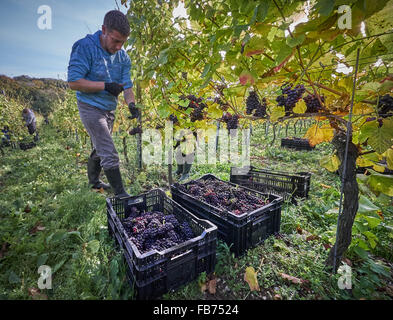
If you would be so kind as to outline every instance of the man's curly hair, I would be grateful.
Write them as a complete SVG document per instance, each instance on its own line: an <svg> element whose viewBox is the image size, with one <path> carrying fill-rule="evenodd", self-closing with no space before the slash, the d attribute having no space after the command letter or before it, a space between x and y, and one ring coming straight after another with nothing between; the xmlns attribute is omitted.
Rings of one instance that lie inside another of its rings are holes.
<svg viewBox="0 0 393 320"><path fill-rule="evenodd" d="M127 18L121 11L117 10L112 10L108 12L107 12L104 18L104 22L103 23L108 30L109 31L115 30L125 36L128 36L130 32L130 26Z"/></svg>

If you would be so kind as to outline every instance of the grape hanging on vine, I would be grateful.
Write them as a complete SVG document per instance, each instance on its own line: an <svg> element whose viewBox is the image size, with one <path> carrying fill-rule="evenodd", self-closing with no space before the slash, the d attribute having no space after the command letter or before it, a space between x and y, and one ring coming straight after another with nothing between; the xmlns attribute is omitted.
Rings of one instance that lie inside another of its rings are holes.
<svg viewBox="0 0 393 320"><path fill-rule="evenodd" d="M221 110L226 111L228 110L229 106L229 104L223 101L218 97L217 96L214 100L215 103L219 104Z"/></svg>
<svg viewBox="0 0 393 320"><path fill-rule="evenodd" d="M304 101L307 107L306 112L307 113L316 113L320 110L322 110L322 106L319 101L316 95L308 95L302 99L304 100ZM325 103L325 98L324 96L320 96L321 102Z"/></svg>
<svg viewBox="0 0 393 320"><path fill-rule="evenodd" d="M169 117L169 120L173 122L173 124L174 124L178 123L178 119L176 115L171 114Z"/></svg>
<svg viewBox="0 0 393 320"><path fill-rule="evenodd" d="M267 104L266 98L263 98L261 103L257 94L256 91L252 91L247 98L246 103L246 114L248 115L252 115L252 114L256 117L262 117L266 116L266 112Z"/></svg>
<svg viewBox="0 0 393 320"><path fill-rule="evenodd" d="M292 89L293 85L291 84L287 84L289 85L283 85L281 88L282 94L276 98L276 102L278 103L278 106L284 106L285 108L285 115L288 116L292 111L296 104L302 97L305 91L305 89L304 85L297 85Z"/></svg>
<svg viewBox="0 0 393 320"><path fill-rule="evenodd" d="M237 129L238 127L238 123L239 117L237 114L233 115L228 112L225 112L221 118L222 119L218 119L222 121L227 124L227 129L228 131L231 129Z"/></svg>
<svg viewBox="0 0 393 320"><path fill-rule="evenodd" d="M192 110L190 114L190 119L193 123L194 122L198 120L202 120L206 117L203 111L207 106L206 104L202 102L204 100L200 97L196 97L195 95L190 94L186 96L184 95L180 95L180 99L184 100L188 99L189 101L188 105L186 106L180 106L179 104L179 109L184 110L188 110L190 107Z"/></svg>
<svg viewBox="0 0 393 320"><path fill-rule="evenodd" d="M393 116L393 97L388 94L385 95L379 99L379 102L377 107L379 116L384 118Z"/></svg>
<svg viewBox="0 0 393 320"><path fill-rule="evenodd" d="M142 129L140 125L138 125L138 126L130 130L129 133L131 135L141 134L142 133Z"/></svg>

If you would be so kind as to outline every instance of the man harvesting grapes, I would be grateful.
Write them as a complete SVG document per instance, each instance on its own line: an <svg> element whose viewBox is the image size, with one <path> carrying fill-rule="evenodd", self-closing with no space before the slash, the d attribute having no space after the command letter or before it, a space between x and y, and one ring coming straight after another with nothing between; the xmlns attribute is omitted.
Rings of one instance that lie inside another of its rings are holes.
<svg viewBox="0 0 393 320"><path fill-rule="evenodd" d="M39 139L38 133L36 127L36 118L33 111L32 110L28 108L24 108L22 112L22 116L24 121L25 121L26 126L28 129L29 134L31 135L35 133L34 140L34 141L38 141Z"/></svg>
<svg viewBox="0 0 393 320"><path fill-rule="evenodd" d="M116 197L121 198L129 196L124 188L119 167L119 157L112 138L112 132L115 115L115 111L119 94L124 90L124 98L134 119L140 110L135 107L135 97L132 89L133 84L130 78L131 61L128 55L122 48L130 33L129 23L125 15L117 9L107 12L104 18L102 29L93 34L89 34L84 38L77 41L73 45L68 68L68 82L72 90L76 90L77 103L81 120L92 141L93 149L88 160L87 170L89 183L93 189L108 189L112 187ZM102 167L111 186L98 180Z"/></svg>

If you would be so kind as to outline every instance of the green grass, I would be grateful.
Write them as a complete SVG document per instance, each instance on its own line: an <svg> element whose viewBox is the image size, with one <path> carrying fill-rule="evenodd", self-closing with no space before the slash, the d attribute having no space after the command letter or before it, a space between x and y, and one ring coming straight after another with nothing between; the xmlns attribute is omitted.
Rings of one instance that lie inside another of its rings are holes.
<svg viewBox="0 0 393 320"><path fill-rule="evenodd" d="M41 129L41 140L36 148L25 151L6 148L6 156L0 158L0 246L7 243L0 259L0 299L32 299L28 289L37 287L39 265L46 264L52 268L52 290L41 290L50 299L133 299L133 292L125 279L125 268L121 252L116 249L113 240L108 236L105 198L112 195L92 192L87 186L86 165L91 146L46 126ZM200 283L206 281L206 274L173 292L164 295L164 299L299 299L392 299L384 289L392 280L392 240L393 212L390 199L372 199L382 210L384 217L384 225L380 225L373 230L378 238L377 246L371 250L368 258L360 258L352 247L346 256L353 263L352 291L338 289L337 281L340 275L333 275L324 265L329 252L323 245L334 243L337 214L327 212L336 207L339 199L339 177L321 167L318 159L331 153L332 147L328 144L318 145L314 151L295 151L278 147L285 131L272 143L272 131L266 138L263 125L253 127L251 162L256 167L292 172L307 171L312 172L310 195L309 199L301 201L298 206L286 203L282 208L281 231L279 236L269 238L261 245L236 258L230 253L226 244L220 241L217 250L217 263L214 276L217 280L217 289L214 295L200 290ZM121 169L129 193L136 194L158 187L168 191L167 168L163 166L149 166L138 172L136 165L136 138L128 137L128 152L130 163L126 165L120 137L115 135L115 142L121 158ZM225 180L229 180L229 164L216 165L193 165L190 178L197 178L206 173L211 173ZM244 280L245 269L251 265L256 270L260 291L250 291L248 284ZM306 280L306 285L295 284L283 278L282 273ZM306 241L309 235L317 235L318 239ZM288 135L294 135L293 128L289 128ZM354 237L363 237L355 233Z"/></svg>

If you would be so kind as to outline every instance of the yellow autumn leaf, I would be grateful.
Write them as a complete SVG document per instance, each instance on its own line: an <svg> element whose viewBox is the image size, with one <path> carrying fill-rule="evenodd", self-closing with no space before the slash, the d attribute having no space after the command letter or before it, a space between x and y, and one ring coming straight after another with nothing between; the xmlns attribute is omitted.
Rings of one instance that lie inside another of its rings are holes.
<svg viewBox="0 0 393 320"><path fill-rule="evenodd" d="M304 100L300 100L296 105L293 110L294 114L295 113L301 114L306 112L307 108L306 104L305 104Z"/></svg>
<svg viewBox="0 0 393 320"><path fill-rule="evenodd" d="M339 100L336 95L325 95L325 106L330 110L335 110L337 109L337 105Z"/></svg>
<svg viewBox="0 0 393 320"><path fill-rule="evenodd" d="M280 118L285 116L285 112L284 107L274 107L270 115L270 120L271 122L275 122Z"/></svg>
<svg viewBox="0 0 393 320"><path fill-rule="evenodd" d="M374 111L374 110L375 109L370 106L363 103L355 103L353 107L353 114L355 115L359 115L366 114L370 113Z"/></svg>
<svg viewBox="0 0 393 320"><path fill-rule="evenodd" d="M361 157L358 157L356 161L356 165L360 167L367 167L375 165L373 164L375 163L371 161L366 159L365 158L360 156Z"/></svg>
<svg viewBox="0 0 393 320"><path fill-rule="evenodd" d="M378 165L374 164L373 166L373 170L377 171L378 172L383 173L385 171L385 167Z"/></svg>
<svg viewBox="0 0 393 320"><path fill-rule="evenodd" d="M147 88L150 84L150 80L143 80L139 82L142 89L143 89Z"/></svg>
<svg viewBox="0 0 393 320"><path fill-rule="evenodd" d="M388 149L384 154L384 155L386 158L388 169L393 169L393 149Z"/></svg>
<svg viewBox="0 0 393 320"><path fill-rule="evenodd" d="M320 129L317 124L316 124L309 128L309 129L306 133L304 137L304 138L308 139L311 146L314 146L323 142L329 142L333 139L334 133L334 129L332 128L328 125L323 125Z"/></svg>
<svg viewBox="0 0 393 320"><path fill-rule="evenodd" d="M320 160L320 165L326 169L331 172L336 172L338 169L341 163L337 155L329 156L331 155L323 157Z"/></svg>
<svg viewBox="0 0 393 320"><path fill-rule="evenodd" d="M252 267L247 267L244 275L244 279L249 285L251 291L260 291L260 290L257 278L257 273L256 273L254 268Z"/></svg>

